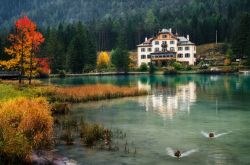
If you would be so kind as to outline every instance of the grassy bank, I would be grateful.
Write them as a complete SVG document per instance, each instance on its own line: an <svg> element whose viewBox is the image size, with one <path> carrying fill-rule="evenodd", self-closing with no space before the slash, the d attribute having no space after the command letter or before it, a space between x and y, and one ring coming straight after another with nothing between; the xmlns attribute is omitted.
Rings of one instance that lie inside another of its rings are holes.
<svg viewBox="0 0 250 165"><path fill-rule="evenodd" d="M51 147L53 136L53 119L57 125L55 117L54 120L51 111L55 110L52 105L56 105L56 108L61 107L64 108L58 108L64 110L68 108L64 102L71 102L69 103L92 101L122 97L145 95L147 92L142 90L138 90L137 87L122 87L111 85L103 85L99 84L95 85L87 85L75 87L67 87L49 86L43 85L36 81L32 86L25 84L21 86L18 85L17 81L0 81L0 159L0 163L9 164L29 164L31 152L35 150L47 149ZM78 132L82 142L88 147L100 142L110 146L112 132L108 129L96 124L92 124L83 122L79 128L80 132ZM68 143L72 142L71 130L63 130L63 136L59 137Z"/></svg>
<svg viewBox="0 0 250 165"><path fill-rule="evenodd" d="M136 87L121 87L113 85L104 85L100 84L92 85L85 85L74 87L65 87L51 86L43 85L38 82L31 86L26 85L20 86L15 82L3 81L0 85L0 101L5 101L9 99L20 97L24 97L33 98L42 96L47 98L48 101L53 102L67 102L74 103L79 102L96 101L105 99L109 99L123 97L135 96L146 95L148 91L140 90Z"/></svg>

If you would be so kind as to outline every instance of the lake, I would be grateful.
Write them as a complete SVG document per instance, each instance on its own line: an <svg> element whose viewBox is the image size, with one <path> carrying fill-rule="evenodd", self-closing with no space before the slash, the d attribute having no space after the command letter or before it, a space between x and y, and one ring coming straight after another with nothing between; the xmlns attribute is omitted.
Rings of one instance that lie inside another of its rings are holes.
<svg viewBox="0 0 250 165"><path fill-rule="evenodd" d="M167 76L125 76L79 77L60 79L55 78L47 80L47 83L69 86L100 83L105 84L115 84L121 86L133 86L150 91L151 95L145 96L99 101L73 105L71 117L74 119L84 118L90 122L97 122L108 128L120 130L126 133L126 137L122 140L114 139L114 141L119 147L119 151L109 151L94 149L89 149L79 145L68 146L61 144L56 147L59 153L77 161L78 164L91 165L107 165L146 164L150 165L155 164L183 164L187 165L192 164L214 164L218 165L241 164L250 164L250 126L250 76L244 75L189 75ZM167 147L184 152L193 149L198 149L198 151L190 155L179 160L167 155L166 150ZM201 131L208 132L222 133L232 131L228 134L214 139L208 139L201 134ZM125 142L128 146L125 153Z"/></svg>

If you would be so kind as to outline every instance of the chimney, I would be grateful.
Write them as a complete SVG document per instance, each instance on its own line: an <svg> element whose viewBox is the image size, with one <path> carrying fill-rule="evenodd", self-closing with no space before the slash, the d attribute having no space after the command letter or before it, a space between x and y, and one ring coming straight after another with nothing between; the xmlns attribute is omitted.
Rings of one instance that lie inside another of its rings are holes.
<svg viewBox="0 0 250 165"><path fill-rule="evenodd" d="M188 34L187 36L187 40L189 41L190 40L190 36Z"/></svg>
<svg viewBox="0 0 250 165"><path fill-rule="evenodd" d="M147 37L145 37L145 43L147 41Z"/></svg>
<svg viewBox="0 0 250 165"><path fill-rule="evenodd" d="M172 28L171 29L170 27L169 32L172 33Z"/></svg>

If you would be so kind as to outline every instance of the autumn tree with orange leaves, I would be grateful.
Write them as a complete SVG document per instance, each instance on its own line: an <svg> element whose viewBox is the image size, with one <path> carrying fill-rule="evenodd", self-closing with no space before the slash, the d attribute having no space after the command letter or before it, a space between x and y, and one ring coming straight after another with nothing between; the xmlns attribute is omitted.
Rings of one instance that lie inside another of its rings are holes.
<svg viewBox="0 0 250 165"><path fill-rule="evenodd" d="M22 82L22 77L25 75L29 77L29 84L31 84L32 75L35 73L36 68L36 64L33 60L37 51L39 50L39 46L44 42L44 39L41 33L37 31L37 27L35 23L30 20L27 16L25 16L16 21L15 26L15 31L12 35L11 33L8 38L11 43L11 45L9 48L5 48L5 52L9 55L11 56L11 60L5 61L0 62L0 64L8 69L16 69L20 72L19 81L20 85Z"/></svg>

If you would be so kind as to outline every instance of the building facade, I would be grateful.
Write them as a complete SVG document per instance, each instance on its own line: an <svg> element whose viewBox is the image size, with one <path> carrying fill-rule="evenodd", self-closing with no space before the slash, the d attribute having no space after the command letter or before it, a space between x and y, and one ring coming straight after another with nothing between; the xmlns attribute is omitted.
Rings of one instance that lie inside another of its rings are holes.
<svg viewBox="0 0 250 165"><path fill-rule="evenodd" d="M180 36L177 34L173 34L171 29L162 29L158 34L156 37L149 38L149 39L145 38L145 40L142 44L138 45L137 44L138 58L138 67L143 63L150 64L151 62L158 65L165 66L166 66L168 61L173 60L180 62L186 63L189 65L195 65L196 59L196 45L189 40L189 35L186 36L188 37Z"/></svg>

